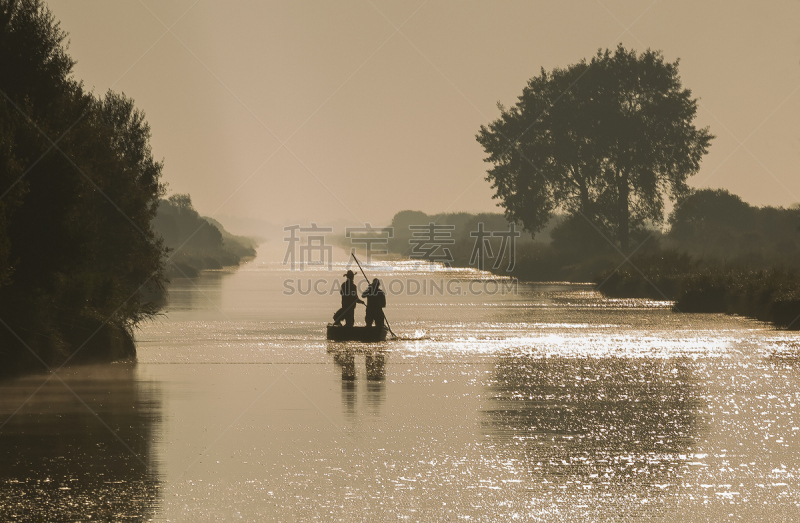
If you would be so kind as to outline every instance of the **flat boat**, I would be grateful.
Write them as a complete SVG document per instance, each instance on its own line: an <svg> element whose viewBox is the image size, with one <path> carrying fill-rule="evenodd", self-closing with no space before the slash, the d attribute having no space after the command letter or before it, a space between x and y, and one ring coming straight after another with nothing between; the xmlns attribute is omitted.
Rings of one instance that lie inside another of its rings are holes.
<svg viewBox="0 0 800 523"><path fill-rule="evenodd" d="M338 326L330 324L327 327L327 340L336 341L380 342L386 340L389 332L386 326L374 326L370 327L364 326L354 326L350 327L344 326Z"/></svg>

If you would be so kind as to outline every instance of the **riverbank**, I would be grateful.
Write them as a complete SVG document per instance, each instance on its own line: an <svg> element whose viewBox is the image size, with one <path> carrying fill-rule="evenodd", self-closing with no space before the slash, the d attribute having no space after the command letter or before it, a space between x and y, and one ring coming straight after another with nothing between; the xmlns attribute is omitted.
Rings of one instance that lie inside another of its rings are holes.
<svg viewBox="0 0 800 523"><path fill-rule="evenodd" d="M132 328L113 318L104 319L86 314L80 315L71 315L63 314L55 318L43 318L34 314L15 317L5 315L9 322L3 321L4 328L0 334L0 345L3 349L3 364L0 368L0 380L32 373L54 370L63 366L136 360L136 349Z"/></svg>
<svg viewBox="0 0 800 523"><path fill-rule="evenodd" d="M464 213L433 215L410 211L399 212L392 221L393 238L388 241L389 251L400 256L420 257L415 248L433 261L432 252L452 267L482 268L498 276L511 277L523 282L566 281L576 283L594 283L601 294L615 298L644 298L662 301L673 301L675 312L724 313L755 318L785 329L800 330L800 274L793 268L798 266L795 241L789 230L796 213L792 210L750 207L731 195L699 192L694 199L712 198L732 201L756 216L762 216L757 235L751 231L748 242L730 231L720 236L737 239L733 246L706 237L711 233L688 234L684 222L694 222L679 215L674 221L678 230L667 234L654 230L638 230L636 254L629 260L623 260L618 250L584 220L556 220L545 236L551 241L533 241L524 233L512 249L504 243L506 231L513 231L503 216L498 214L469 215ZM441 228L439 242L423 243L411 233L425 223ZM776 245L772 250L757 246ZM701 249L701 245L708 247L707 253ZM430 247L429 252L419 246Z"/></svg>
<svg viewBox="0 0 800 523"><path fill-rule="evenodd" d="M800 276L796 271L777 267L770 269L757 270L713 264L703 264L692 260L687 256L670 253L659 259L633 259L631 264L618 270L601 274L596 278L597 290L607 297L626 298L637 297L674 301L673 311L688 313L724 313L749 317L773 324L778 328L800 330Z"/></svg>
<svg viewBox="0 0 800 523"><path fill-rule="evenodd" d="M225 267L238 266L243 260L253 258L256 254L257 240L232 234L225 229L221 223L209 217L202 216L194 209L189 194L176 194L159 201L158 210L152 224L153 229L163 240L170 253L165 268L165 275L168 279L197 277L202 270L218 270Z"/></svg>
<svg viewBox="0 0 800 523"><path fill-rule="evenodd" d="M110 277L104 280L93 274L84 274L76 282L63 277L54 281L62 287L55 295L23 285L9 285L3 288L4 299L0 307L0 358L0 379L56 369L66 365L97 364L136 360L137 353L133 329L142 321L159 313L168 301L168 285L143 275L139 288L123 296L117 288L120 284L118 278ZM239 264L255 256L256 240L231 234L222 225L210 218L200 217L190 204L178 210L166 200L162 200L158 215L154 221L154 231L172 250L161 267L166 281L187 278L196 278L205 270L217 270ZM104 316L99 310L109 310Z"/></svg>

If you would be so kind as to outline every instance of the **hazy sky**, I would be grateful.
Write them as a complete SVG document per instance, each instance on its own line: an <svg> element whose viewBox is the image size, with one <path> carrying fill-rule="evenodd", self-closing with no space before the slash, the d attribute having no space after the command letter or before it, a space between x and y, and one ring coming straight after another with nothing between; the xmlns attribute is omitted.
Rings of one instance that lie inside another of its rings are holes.
<svg viewBox="0 0 800 523"><path fill-rule="evenodd" d="M718 136L691 185L726 188L754 204L790 205L800 199L800 1L593 1L577 2L397 1L274 2L189 0L154 1L51 0L49 6L71 38L70 54L77 60L76 76L99 95L111 87L133 98L152 124L154 156L165 159L164 179L172 192L190 193L197 209L208 215L257 218L277 223L350 221L386 224L397 210L450 211L495 211L481 148L474 138L479 126L497 117L496 102L512 105L529 78L543 68L569 65L620 42L633 49L661 49L668 60L679 59L682 82L702 101L697 122Z"/></svg>

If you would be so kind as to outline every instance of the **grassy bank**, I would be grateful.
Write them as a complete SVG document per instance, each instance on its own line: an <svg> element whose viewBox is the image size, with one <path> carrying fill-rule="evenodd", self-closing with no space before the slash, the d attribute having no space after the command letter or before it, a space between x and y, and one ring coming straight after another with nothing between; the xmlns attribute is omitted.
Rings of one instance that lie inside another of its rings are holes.
<svg viewBox="0 0 800 523"><path fill-rule="evenodd" d="M665 232L643 226L630 231L631 245L635 246L635 256L624 261L619 243L614 244L615 232L599 223L590 223L584 216L558 216L534 240L524 231L515 244L514 258L497 235L486 240L487 257L483 268L496 274L533 282L562 281L595 283L602 294L617 298L643 298L674 301L676 311L738 314L769 322L781 328L800 329L800 205L789 208L753 207L727 191L707 189L693 192L670 215L670 230ZM421 242L412 235L411 227L432 223L451 228L442 230L440 238L430 240L422 247L437 247L437 242L448 249L452 267L478 267L475 256L478 238L475 233L481 225L486 231L501 232L509 230L509 223L503 215L462 213L431 215L415 211L402 211L392 221L394 236L388 247L395 254L415 257L413 247Z"/></svg>
<svg viewBox="0 0 800 523"><path fill-rule="evenodd" d="M4 358L5 363L0 369L0 378L10 377L33 371L42 371L49 367L54 370L62 366L87 363L104 363L116 361L134 360L136 356L136 349L133 336L132 327L115 320L107 322L103 319L89 315L68 314L58 318L47 318L37 317L17 318L7 323L14 331L7 329L0 333L0 346L14 350L12 358Z"/></svg>
<svg viewBox="0 0 800 523"><path fill-rule="evenodd" d="M740 267L694 261L686 255L669 252L660 257L645 257L633 259L631 264L617 271L602 274L595 279L598 291L610 297L641 297L662 300L675 300L674 310L681 312L727 313L750 317L771 323L778 327L800 331L800 276L796 270L777 268L756 270Z"/></svg>

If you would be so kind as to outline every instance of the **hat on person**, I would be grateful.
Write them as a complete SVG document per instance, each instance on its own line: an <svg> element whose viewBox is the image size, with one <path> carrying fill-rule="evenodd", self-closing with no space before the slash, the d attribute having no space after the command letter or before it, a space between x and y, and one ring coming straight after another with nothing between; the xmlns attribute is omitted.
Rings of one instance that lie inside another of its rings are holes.
<svg viewBox="0 0 800 523"><path fill-rule="evenodd" d="M342 275L345 276L348 278L352 278L356 275L355 274L352 270L348 270L346 274Z"/></svg>

